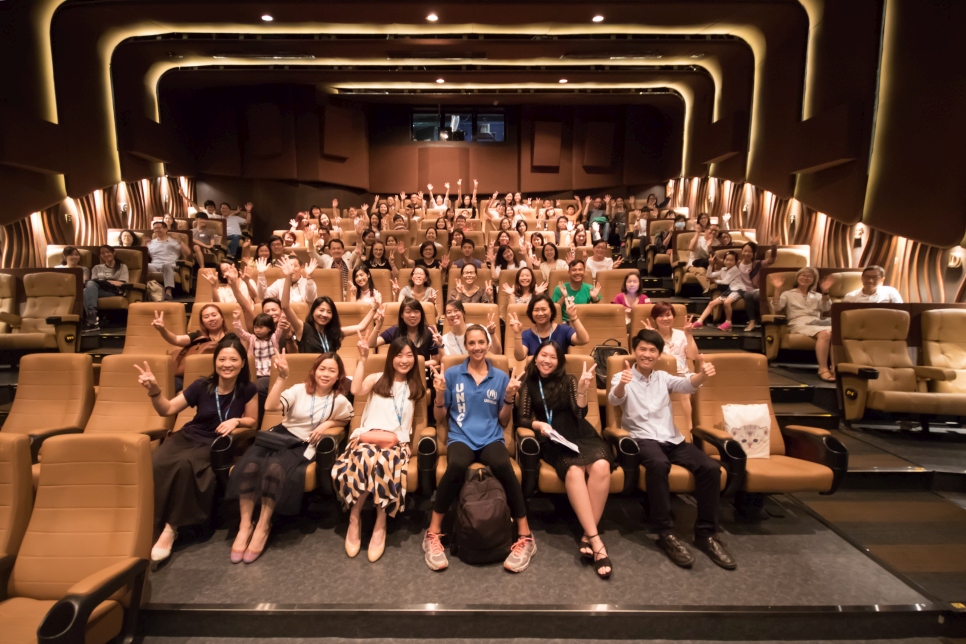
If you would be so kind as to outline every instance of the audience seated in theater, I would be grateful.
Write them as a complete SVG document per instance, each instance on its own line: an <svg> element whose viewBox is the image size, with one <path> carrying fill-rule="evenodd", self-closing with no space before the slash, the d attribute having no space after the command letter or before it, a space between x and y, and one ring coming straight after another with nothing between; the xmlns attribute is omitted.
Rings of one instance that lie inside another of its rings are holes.
<svg viewBox="0 0 966 644"><path fill-rule="evenodd" d="M288 252L282 238L276 235L272 235L269 239L268 245L271 253L270 262L270 266L275 267L280 267L286 260L287 262Z"/></svg>
<svg viewBox="0 0 966 644"><path fill-rule="evenodd" d="M593 255L588 259L586 251L583 251L583 258L585 261L586 268L590 273L591 279L595 279L599 271L608 271L619 267L623 261L623 257L619 256L617 260L607 256L612 249L606 240L600 239L595 244L593 248Z"/></svg>
<svg viewBox="0 0 966 644"><path fill-rule="evenodd" d="M563 216L559 216L554 220L554 242L559 246L568 246L572 244L573 230L573 223Z"/></svg>
<svg viewBox="0 0 966 644"><path fill-rule="evenodd" d="M443 250L443 245L438 242L438 228L430 228L425 231L424 236L424 241L432 242L436 248L438 254L440 252Z"/></svg>
<svg viewBox="0 0 966 644"><path fill-rule="evenodd" d="M609 494L610 476L614 461L610 448L586 420L589 389L596 396L595 370L584 367L579 380L565 372L566 359L563 347L552 341L545 341L538 349L532 362L527 366L524 381L516 400L514 426L533 429L540 444L540 458L554 468L559 478L565 482L567 495L584 532L579 547L581 555L592 558L598 575L609 579L612 565L599 534L598 526ZM554 430L579 448L577 452L546 437Z"/></svg>
<svg viewBox="0 0 966 644"><path fill-rule="evenodd" d="M786 316L789 332L811 337L816 340L816 354L820 378L833 383L835 378L831 369L830 358L831 319L821 317L822 313L828 312L831 308L831 301L828 292L835 280L834 275L827 275L819 284L819 274L816 268L806 267L798 270L796 277L796 288L778 293L784 283L781 275L770 276L777 298L770 303L773 314Z"/></svg>
<svg viewBox="0 0 966 644"><path fill-rule="evenodd" d="M276 514L286 516L297 515L301 509L307 467L315 457L316 448L326 429L344 427L353 415L352 406L345 396L347 386L343 364L336 353L324 353L315 360L304 383L289 386L289 369L284 353L274 358L278 376L265 402L266 410L274 412L281 411L284 416L283 422L269 430L272 434L272 445L256 443L247 450L233 469L226 492L226 501L238 499L240 511L239 528L230 553L231 563L252 563L263 553L271 528L271 517ZM256 505L260 507L258 523L254 525L253 516ZM317 472L316 476L327 476L329 472Z"/></svg>
<svg viewBox="0 0 966 644"><path fill-rule="evenodd" d="M567 260L560 258L558 254L558 249L556 245L552 243L544 243L539 252L539 256L541 260L538 266L544 281L550 280L550 273L554 270L564 270L568 268L568 261L573 261L575 257L575 253L572 248Z"/></svg>
<svg viewBox="0 0 966 644"><path fill-rule="evenodd" d="M459 179L457 183L458 190L457 207L461 209L468 209L471 211L470 218L478 218L477 203L477 195L478 181L473 179L473 189L472 194L462 195L462 179Z"/></svg>
<svg viewBox="0 0 966 644"><path fill-rule="evenodd" d="M344 508L350 511L345 547L348 557L355 557L361 549L361 513L366 500L371 496L376 516L374 529L368 549L369 562L376 562L384 553L387 516L393 517L405 507L406 482L415 407L426 396L425 376L417 369L418 361L415 346L405 337L399 337L390 343L383 373L364 376L369 349L364 340L359 342L359 357L351 389L355 397L368 396L360 426L351 433L345 450L338 458L331 471L335 491Z"/></svg>
<svg viewBox="0 0 966 644"><path fill-rule="evenodd" d="M511 465L508 451L504 441L503 428L511 419L515 395L522 385L518 376L508 377L506 373L492 365L486 358L489 347L486 330L477 325L471 325L466 332L465 340L468 357L463 363L442 373L433 366L432 370L435 393L434 413L438 424L448 420L447 467L438 485L431 520L422 544L427 565L432 570L443 570L449 565L440 539L444 515L456 499L471 464L477 460L487 466L504 487L518 536L503 567L512 572L523 572L536 552L536 545L529 528L522 489Z"/></svg>
<svg viewBox="0 0 966 644"><path fill-rule="evenodd" d="M291 231L285 231L282 236L283 245L287 254L304 247L298 243L298 239L296 233Z"/></svg>
<svg viewBox="0 0 966 644"><path fill-rule="evenodd" d="M465 265L470 264L478 269L482 267L482 262L479 260L474 258L473 254L475 250L475 243L472 239L464 238L461 243L460 247L463 256L453 262L453 267L460 269Z"/></svg>
<svg viewBox="0 0 966 644"><path fill-rule="evenodd" d="M392 281L394 300L400 302L411 298L421 302L430 302L436 305L438 300L438 293L436 289L432 287L432 282L429 269L423 266L417 266L412 269L408 284L400 290L398 285L398 281L394 279Z"/></svg>
<svg viewBox="0 0 966 644"><path fill-rule="evenodd" d="M84 324L87 329L94 330L99 328L98 309L98 299L102 297L110 297L122 295L121 287L130 282L128 267L124 263L116 261L114 248L109 245L101 245L98 250L101 263L94 266L90 273L90 278L85 284L83 295L84 311Z"/></svg>
<svg viewBox="0 0 966 644"><path fill-rule="evenodd" d="M693 373L690 362L697 360L699 351L692 334L693 326L691 315L686 316L685 324L682 329L673 328L676 315L674 307L669 302L659 301L651 308L650 314L651 318L642 320L644 327L649 330L656 330L663 340L663 353L670 355L675 359L677 367L677 375L684 377L690 377ZM683 396L681 402L684 409L686 419L691 419L691 396Z"/></svg>
<svg viewBox="0 0 966 644"><path fill-rule="evenodd" d="M465 346L465 335L467 327L465 319L465 308L459 300L452 300L446 303L445 312L446 321L451 326L451 331L440 338L438 343L443 355L463 355L467 353ZM497 355L503 354L500 338L498 321L496 313L490 312L488 318L486 329L491 346L490 352Z"/></svg>
<svg viewBox="0 0 966 644"><path fill-rule="evenodd" d="M745 311L749 321L745 329L746 333L754 330L760 319L760 270L774 264L777 254L777 245L771 245L767 258L756 259L758 247L754 242L747 242L741 247L739 267L743 279Z"/></svg>
<svg viewBox="0 0 966 644"><path fill-rule="evenodd" d="M201 328L185 335L175 335L165 328L163 312L155 312L155 318L152 322L152 326L159 332L164 340L175 347L181 348L170 351L175 355L175 381L176 391L181 391L183 386L184 360L187 355L212 352L228 332L228 327L219 307L213 303L202 306L199 317Z"/></svg>
<svg viewBox="0 0 966 644"><path fill-rule="evenodd" d="M125 248L133 248L140 247L141 245L137 236L132 230L126 229L120 233L118 247Z"/></svg>
<svg viewBox="0 0 966 644"><path fill-rule="evenodd" d="M433 227L437 230L444 230L452 232L452 227L447 219L443 217L439 217L441 218L437 218Z"/></svg>
<svg viewBox="0 0 966 644"><path fill-rule="evenodd" d="M81 253L75 246L66 246L63 250L61 263L54 268L80 268L82 271L82 281L86 284L90 279L90 269L80 264L81 258Z"/></svg>
<svg viewBox="0 0 966 644"><path fill-rule="evenodd" d="M706 232L710 226L710 216L706 213L699 213L695 221L694 230L695 234L702 234Z"/></svg>
<svg viewBox="0 0 966 644"><path fill-rule="evenodd" d="M711 282L707 275L711 255L718 245L717 240L720 230L717 225L710 225L700 234L696 229L690 241L688 263L685 271L693 275L702 287L704 293L709 292Z"/></svg>
<svg viewBox="0 0 966 644"><path fill-rule="evenodd" d="M887 303L903 303L901 296L895 288L883 285L885 271L881 266L871 265L863 269L861 276L863 287L847 293L843 301L850 303L872 303L876 304Z"/></svg>
<svg viewBox="0 0 966 644"><path fill-rule="evenodd" d="M516 313L509 313L507 323L513 332L514 348L514 356L517 361L523 361L528 356L534 355L541 344L551 340L560 345L565 352L573 345L581 346L589 343L590 336L577 316L576 304L569 301L565 302L565 307L569 308L571 324L555 324L556 305L546 294L536 294L527 306L527 317L534 323L531 329L523 330Z"/></svg>
<svg viewBox="0 0 966 644"><path fill-rule="evenodd" d="M199 271L200 275L211 284L212 292L212 301L219 302L233 302L244 303L250 306L253 301L248 283L239 273L234 261L226 257L216 265L215 269L203 269L203 272Z"/></svg>
<svg viewBox="0 0 966 644"><path fill-rule="evenodd" d="M282 303L283 310L288 318L292 320L293 332L298 339L299 353L320 353L339 352L345 337L361 334L368 329L376 310L376 304L372 302L372 306L367 314L358 324L346 326L341 325L338 309L332 299L327 296L317 297L312 303L304 321L298 319L293 311L287 306L283 295Z"/></svg>
<svg viewBox="0 0 966 644"><path fill-rule="evenodd" d="M573 237L573 245L575 248L580 247L584 247L588 245L587 241L588 237L586 230L579 228L575 230Z"/></svg>
<svg viewBox="0 0 966 644"><path fill-rule="evenodd" d="M205 523L212 512L217 484L210 457L212 444L216 438L229 434L237 428L255 428L257 420L256 384L250 382L246 352L237 336L229 333L218 342L213 355L214 370L211 376L199 379L169 401L165 398L147 362L140 371L139 382L146 390L157 413L162 416L174 416L189 407L196 408L196 415L180 431L169 434L153 453L154 481L154 510L156 529L160 534L151 552L152 561L158 562L168 558L181 526Z"/></svg>
<svg viewBox="0 0 966 644"><path fill-rule="evenodd" d="M430 269L441 269L441 264L437 256L438 249L436 243L431 240L427 240L420 245L420 258L415 261L415 266ZM435 230L431 229L428 232Z"/></svg>
<svg viewBox="0 0 966 644"><path fill-rule="evenodd" d="M449 294L448 301L456 300L464 303L494 303L494 293L492 280L487 280L483 287L476 284L478 272L477 267L473 264L467 263L460 270L460 274L455 283L454 290Z"/></svg>
<svg viewBox="0 0 966 644"><path fill-rule="evenodd" d="M657 544L676 565L686 568L693 566L693 556L686 546L672 532L668 475L673 463L691 472L695 480L694 498L697 505L697 516L694 528L694 542L696 547L707 554L714 563L726 569L736 569L736 562L718 538L718 511L720 491L720 464L693 444L688 442L674 424L671 393L694 394L701 385L715 375L715 367L698 356L698 372L688 377L675 376L654 367L662 352L664 341L658 332L645 329L632 339L633 361L625 361L625 369L613 377L608 398L609 404L622 409L622 425L639 447L639 458L645 469L646 488L650 513L648 519L651 529L658 534Z"/></svg>
<svg viewBox="0 0 966 644"><path fill-rule="evenodd" d="M623 240L626 231L628 216L628 212L623 198L619 197L615 199L605 199L609 219L612 225L610 236L605 240L609 241L615 234L619 240Z"/></svg>
<svg viewBox="0 0 966 644"><path fill-rule="evenodd" d="M372 270L388 270L398 272L390 261L389 256L386 251L386 244L382 241L376 240L369 249L368 254L364 261L363 265Z"/></svg>
<svg viewBox="0 0 966 644"><path fill-rule="evenodd" d="M283 277L276 280L270 285L267 284L265 274L269 267L268 263L260 259L256 264L256 269L258 274L257 293L259 300L267 298L280 298L285 279L289 281L291 302L305 303L313 301L317 294L317 287L311 276L318 264L314 259L310 260L303 269L301 261L296 255L288 256L288 261L280 266L283 272Z"/></svg>
<svg viewBox="0 0 966 644"><path fill-rule="evenodd" d="M194 225L192 232L192 245L196 262L199 269L203 269L206 266L204 260L206 251L211 251L215 244L215 234L208 227L208 215L204 212L199 212L195 214Z"/></svg>
<svg viewBox="0 0 966 644"><path fill-rule="evenodd" d="M412 298L405 298L399 305L397 324L382 332L385 315L385 305L378 308L375 314L374 323L367 340L367 345L373 349L393 342L396 338L401 336L409 338L418 354L422 356L427 364L435 364L439 353L440 348L436 341L438 334L434 321L427 320L422 306L419 301Z"/></svg>
<svg viewBox="0 0 966 644"><path fill-rule="evenodd" d="M502 286L503 292L507 294L509 303L518 304L528 304L534 295L546 292L548 286L546 280L536 285L534 272L529 267L522 267L518 269L514 279L514 284L504 283Z"/></svg>
<svg viewBox="0 0 966 644"><path fill-rule="evenodd" d="M697 321L693 324L693 328L700 328L704 326L704 322L720 305L724 308L725 320L718 328L726 332L732 328L732 309L733 303L744 297L744 290L745 280L738 265L738 253L734 251L727 251L723 259L712 258L712 268L717 267L718 261L723 261L720 269L711 271L708 275L710 279L714 280L718 288L718 295L710 301Z"/></svg>
<svg viewBox="0 0 966 644"><path fill-rule="evenodd" d="M264 408L264 402L269 390L270 374L273 359L279 354L284 345L283 335L284 330L269 314L261 313L254 317L252 328L253 332L249 333L243 324L243 315L241 310L237 309L233 313L233 328L235 333L248 348L248 360L256 364L256 384L259 395L259 419Z"/></svg>
<svg viewBox="0 0 966 644"><path fill-rule="evenodd" d="M564 298L575 304L599 303L599 294L601 286L596 281L593 287L583 281L585 269L584 260L576 259L569 262L569 281L557 285L554 290L552 300L557 302ZM565 306L562 318L565 323L569 320L570 308Z"/></svg>
<svg viewBox="0 0 966 644"><path fill-rule="evenodd" d="M641 284L641 279L639 275L633 272L626 275L621 288L620 292L615 295L611 303L621 305L625 307L625 314L626 322L629 326L631 322L632 307L638 304L647 304L651 302L650 298L642 291Z"/></svg>
<svg viewBox="0 0 966 644"><path fill-rule="evenodd" d="M491 243L494 247L505 246L511 246L511 239L510 232L501 230L497 234L495 238Z"/></svg>
<svg viewBox="0 0 966 644"><path fill-rule="evenodd" d="M458 230L454 230L450 232L449 237L450 248L444 254L442 260L448 261L450 253L449 251L455 248L462 249L463 242L465 236L463 232Z"/></svg>
<svg viewBox="0 0 966 644"><path fill-rule="evenodd" d="M611 227L610 221L608 216L607 205L611 198L609 194L603 199L597 197L591 202L590 197L586 197L583 213L584 219L587 223L590 231L593 243L601 239L608 241Z"/></svg>

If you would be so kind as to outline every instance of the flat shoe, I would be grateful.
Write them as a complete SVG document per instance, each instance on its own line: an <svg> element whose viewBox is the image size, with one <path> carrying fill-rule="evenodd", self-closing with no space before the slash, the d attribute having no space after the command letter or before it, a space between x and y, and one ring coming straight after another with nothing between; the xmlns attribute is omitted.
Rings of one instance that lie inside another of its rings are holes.
<svg viewBox="0 0 966 644"><path fill-rule="evenodd" d="M165 549L156 547L152 547L151 554L151 561L157 563L165 560L171 556L171 548ZM167 528L161 532L172 532L173 534L172 545L177 538L178 534L177 530L167 530Z"/></svg>
<svg viewBox="0 0 966 644"><path fill-rule="evenodd" d="M367 552L368 560L371 562L375 562L379 560L383 554L385 549L385 541L384 541L376 547L371 541Z"/></svg>
<svg viewBox="0 0 966 644"><path fill-rule="evenodd" d="M818 374L820 378L824 381L829 382L835 382L835 376L829 371L823 371Z"/></svg>
<svg viewBox="0 0 966 644"><path fill-rule="evenodd" d="M262 551L257 552L247 549L243 555L243 560L245 564L249 564L253 563L262 555Z"/></svg>
<svg viewBox="0 0 966 644"><path fill-rule="evenodd" d="M347 554L351 559L357 556L361 549L361 541L355 544L351 544L347 539L345 545L345 550Z"/></svg>

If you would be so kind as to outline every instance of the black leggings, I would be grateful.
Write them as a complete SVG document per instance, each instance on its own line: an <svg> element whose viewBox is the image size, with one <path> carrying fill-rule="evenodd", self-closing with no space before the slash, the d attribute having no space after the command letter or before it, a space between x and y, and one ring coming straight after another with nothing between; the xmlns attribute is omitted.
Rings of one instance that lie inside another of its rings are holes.
<svg viewBox="0 0 966 644"><path fill-rule="evenodd" d="M477 461L489 467L493 474L501 483L505 490L513 518L518 519L526 517L526 508L521 486L514 473L505 444L501 442L490 443L480 450L474 451L464 443L454 442L447 445L447 468L437 487L434 511L440 514L445 514L457 497L470 465Z"/></svg>

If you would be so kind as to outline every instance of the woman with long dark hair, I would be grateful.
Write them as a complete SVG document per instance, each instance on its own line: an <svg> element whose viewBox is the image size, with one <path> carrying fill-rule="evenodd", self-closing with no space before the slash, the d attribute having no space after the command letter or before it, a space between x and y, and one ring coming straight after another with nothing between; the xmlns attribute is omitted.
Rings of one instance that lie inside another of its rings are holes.
<svg viewBox="0 0 966 644"><path fill-rule="evenodd" d="M146 390L159 416L173 416L190 407L196 408L196 415L180 431L170 433L153 453L154 511L156 533L161 533L151 552L152 561L158 562L168 558L181 526L205 523L212 512L217 484L210 457L212 443L221 436L226 436L238 428L255 428L258 414L257 389L250 379L246 349L235 334L228 334L218 342L213 358L213 374L197 380L170 401L164 396L147 361L142 368L135 365L139 373L138 381Z"/></svg>
<svg viewBox="0 0 966 644"><path fill-rule="evenodd" d="M418 354L423 356L427 364L435 364L435 357L439 352L439 347L435 339L438 333L434 333L435 329L427 320L421 303L412 297L403 299L399 307L397 324L382 332L382 327L385 315L385 305L379 307L375 315L374 324L368 338L367 345L373 348L389 344L398 337L403 336L408 337L415 347Z"/></svg>
<svg viewBox="0 0 966 644"><path fill-rule="evenodd" d="M369 326L377 307L373 301L371 309L363 320L356 325L342 326L336 306L332 299L327 296L319 296L312 302L307 316L304 321L298 319L289 307L285 310L286 316L291 319L295 337L299 338L299 353L317 353L338 352L345 337L358 334Z"/></svg>

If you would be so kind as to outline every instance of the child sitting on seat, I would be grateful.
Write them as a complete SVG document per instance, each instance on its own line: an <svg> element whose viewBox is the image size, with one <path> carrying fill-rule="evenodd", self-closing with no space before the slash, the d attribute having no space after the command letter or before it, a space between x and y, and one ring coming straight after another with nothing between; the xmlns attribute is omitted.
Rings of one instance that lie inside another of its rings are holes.
<svg viewBox="0 0 966 644"><path fill-rule="evenodd" d="M711 300L699 318L694 324L692 328L701 328L705 319L712 314L718 306L724 306L725 320L718 328L725 331L732 329L732 306L735 301L742 298L744 282L740 270L737 265L738 255L736 251L728 251L725 255L723 261L723 268L717 271L712 271L708 276L716 282L720 291L718 297Z"/></svg>

